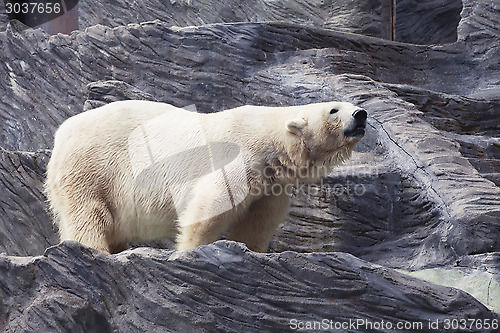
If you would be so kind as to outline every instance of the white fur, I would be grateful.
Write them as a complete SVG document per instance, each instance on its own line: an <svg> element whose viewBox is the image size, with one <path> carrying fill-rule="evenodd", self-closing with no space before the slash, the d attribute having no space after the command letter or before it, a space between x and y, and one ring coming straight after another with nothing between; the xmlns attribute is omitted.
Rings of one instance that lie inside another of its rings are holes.
<svg viewBox="0 0 500 333"><path fill-rule="evenodd" d="M352 114L357 108L350 103L332 102L289 107L244 106L213 114L197 114L165 104L145 101L121 101L85 112L66 120L56 132L54 148L47 169L46 192L59 227L61 240L75 240L104 252L116 252L124 249L128 241L159 239L177 234L177 248L182 250L213 242L224 232L230 231L229 239L245 242L249 248L258 251L265 251L273 233L288 213L290 198L285 192L272 194L265 192L272 186L287 186L302 182L315 182L334 166L348 158L359 138L345 138L342 131L352 124ZM340 111L330 115L331 108L336 108Z"/></svg>

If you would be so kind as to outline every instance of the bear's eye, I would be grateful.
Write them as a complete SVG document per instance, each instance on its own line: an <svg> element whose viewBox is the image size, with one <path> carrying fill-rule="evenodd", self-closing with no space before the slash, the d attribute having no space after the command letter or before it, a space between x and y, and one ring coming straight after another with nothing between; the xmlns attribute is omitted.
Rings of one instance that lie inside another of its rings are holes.
<svg viewBox="0 0 500 333"><path fill-rule="evenodd" d="M330 110L330 114L334 114L338 112L339 110L335 108L334 108Z"/></svg>

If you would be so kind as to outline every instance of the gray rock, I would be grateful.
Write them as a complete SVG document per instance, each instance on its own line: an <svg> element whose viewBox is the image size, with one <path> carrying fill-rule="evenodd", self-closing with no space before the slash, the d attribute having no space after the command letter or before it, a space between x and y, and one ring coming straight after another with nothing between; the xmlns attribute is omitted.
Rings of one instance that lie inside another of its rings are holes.
<svg viewBox="0 0 500 333"><path fill-rule="evenodd" d="M287 224L283 225L275 242L275 251L290 249L301 251L309 249L347 251L367 260L392 267L415 269L439 264L452 263L462 255L495 251L499 248L498 225L500 218L499 196L500 190L495 184L483 178L461 153L459 143L453 141L414 115L411 107L375 82L354 77L338 77L346 95L372 114L366 145L358 155L356 165L360 171L348 166L339 168L334 176L325 182L318 193L310 192L297 196Z"/></svg>
<svg viewBox="0 0 500 333"><path fill-rule="evenodd" d="M108 81L92 82L87 85L88 92L88 96L83 109L85 111L102 106L115 101L126 100L144 100L157 101L152 95L143 92L124 82L114 80L116 81Z"/></svg>
<svg viewBox="0 0 500 333"><path fill-rule="evenodd" d="M67 242L47 250L43 256L24 258L0 255L0 322L5 330L11 332L53 331L64 332L134 332L138 331L159 332L232 332L243 329L252 332L292 331L296 326L322 322L331 331L335 331L335 325L350 325L340 331L370 332L375 325L396 328L397 324L422 325L423 331L429 331L429 323L438 322L441 329L447 320L475 319L489 322L500 319L469 295L456 289L434 285L364 261L345 253L321 253L301 254L294 252L285 252L278 254L255 254L239 243L220 241L214 244L179 253L173 251L139 248L108 256L74 242ZM474 329L470 331L494 332Z"/></svg>
<svg viewBox="0 0 500 333"><path fill-rule="evenodd" d="M247 103L281 105L298 104L316 100L328 100L335 96L327 85L323 94L310 94L322 85L297 87L305 77L297 75L303 71L322 71L324 79L333 74L357 74L388 83L413 85L428 90L436 90L456 94L472 94L491 93L497 81L493 65L484 69L485 62L495 62L489 59L479 64L460 42L455 45L431 47L403 46L355 35L346 35L330 31L283 24L260 24L250 23L215 25L173 30L159 21L112 29L99 25L69 36L60 35L49 37L39 30L17 33L10 30L0 34L0 38L7 51L1 55L3 72L8 73L8 79L0 82L4 94L0 108L3 147L7 149L32 151L51 147L53 137L44 133L52 133L63 120L83 110L87 84L100 80L121 80L162 101L179 106L195 104L201 112L212 112ZM235 36L224 41L220 35ZM21 123L15 121L17 116L26 120ZM434 63L440 64L435 70L423 70L435 67ZM29 89L35 87L50 87L50 89ZM451 84L457 81L464 82L459 85ZM297 73L294 79L289 73ZM32 54L41 62L34 61ZM207 50L199 54L198 49Z"/></svg>
<svg viewBox="0 0 500 333"><path fill-rule="evenodd" d="M46 210L46 201L43 191L43 184L45 177L45 170L51 151L39 151L34 153L26 152L10 152L0 148L0 182L1 186L0 195L0 253L5 252L11 255L26 256L40 254L49 246L57 243L56 231Z"/></svg>
<svg viewBox="0 0 500 333"><path fill-rule="evenodd" d="M115 1L111 3L99 1L83 1L79 3L79 25L81 30L96 25L103 25L111 27L123 26L129 24L157 20L164 21L167 25L183 27L218 23L247 22L263 22L278 21L309 26L319 26L351 33L356 33L383 38L390 39L390 1L340 0L326 0L322 1L310 0L302 1L262 0L243 2L236 0L229 0L221 1L213 0L193 1L189 0L171 1L145 0L147 1ZM3 6L0 10L0 23L3 27L7 21Z"/></svg>
<svg viewBox="0 0 500 333"><path fill-rule="evenodd" d="M498 314L500 311L500 300L497 296L500 292L500 276L498 268L498 252L486 254L475 255L461 261L457 267L439 267L410 272L406 272L406 274L431 282L460 289L470 294L487 306L487 307ZM465 267L460 266L466 263ZM479 266L474 264L479 262Z"/></svg>
<svg viewBox="0 0 500 333"><path fill-rule="evenodd" d="M452 0L448 1L434 0L421 1L415 0L398 0L396 3L396 40L401 42L415 44L439 44L452 43L457 40L457 26L460 20L460 14L463 8L461 0Z"/></svg>
<svg viewBox="0 0 500 333"><path fill-rule="evenodd" d="M104 9L100 2L84 2L89 9L81 12L89 27L71 35L48 36L40 30L25 30L12 23L0 35L0 92L0 253L0 327L10 331L166 331L233 331L242 327L247 331L289 330L290 319L342 321L352 319L399 321L489 318L499 318L467 294L456 289L441 287L397 273L390 268L404 269L421 278L468 290L494 311L498 311L500 234L499 144L500 90L498 59L500 54L500 16L491 1L399 1L396 36L412 43L450 43L442 45L406 44L325 29L340 23L346 31L383 36L387 2L368 1L364 16L360 1L352 11L326 13L327 3L291 2L279 11L275 1L261 1L248 10L243 2L172 2L130 2L131 8ZM127 99L152 99L182 107L193 106L200 112L214 112L244 104L269 105L292 105L337 99L361 105L370 115L367 133L350 162L336 170L320 184L297 189L290 214L272 241L270 254L255 254L229 241L196 249L174 259L174 252L149 248L174 246L168 239L110 257L70 242L43 251L58 240L46 207L42 184L55 129L68 117L112 101ZM255 22L199 25L239 20ZM418 15L409 17L411 8L419 8ZM94 26L97 19L112 27ZM164 21L139 23L156 17ZM460 6L460 22L454 24ZM484 287L469 290L477 282ZM269 19L289 22L260 22Z"/></svg>

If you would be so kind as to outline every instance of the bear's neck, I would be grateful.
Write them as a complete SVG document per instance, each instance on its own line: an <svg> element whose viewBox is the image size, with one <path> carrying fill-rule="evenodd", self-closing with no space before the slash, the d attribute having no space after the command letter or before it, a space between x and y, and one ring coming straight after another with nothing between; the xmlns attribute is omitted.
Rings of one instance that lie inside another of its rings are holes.
<svg viewBox="0 0 500 333"><path fill-rule="evenodd" d="M346 145L332 152L329 152L325 154L319 154L316 156L310 156L307 149L305 149L299 145L298 145L293 148L287 150L285 146L279 155L277 166L277 170L282 171L277 173L283 181L289 182L314 183L324 177L332 171L334 167L343 163L350 158L352 152L352 148L350 145Z"/></svg>

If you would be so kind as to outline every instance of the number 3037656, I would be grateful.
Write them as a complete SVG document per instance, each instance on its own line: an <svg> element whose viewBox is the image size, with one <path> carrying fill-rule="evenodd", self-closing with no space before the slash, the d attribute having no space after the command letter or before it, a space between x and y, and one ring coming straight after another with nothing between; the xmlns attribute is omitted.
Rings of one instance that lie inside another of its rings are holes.
<svg viewBox="0 0 500 333"><path fill-rule="evenodd" d="M498 319L460 319L462 320L456 319L446 319L443 323L443 328L446 330L455 330L459 329L464 330L470 330L493 329L495 330L499 328L499 324Z"/></svg>
<svg viewBox="0 0 500 333"><path fill-rule="evenodd" d="M54 13L57 14L61 12L61 7L60 3L48 3L26 2L21 3L17 2L13 3L8 1L5 5L7 14L50 14Z"/></svg>

